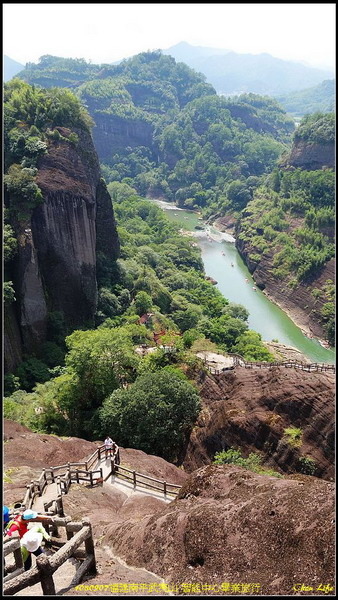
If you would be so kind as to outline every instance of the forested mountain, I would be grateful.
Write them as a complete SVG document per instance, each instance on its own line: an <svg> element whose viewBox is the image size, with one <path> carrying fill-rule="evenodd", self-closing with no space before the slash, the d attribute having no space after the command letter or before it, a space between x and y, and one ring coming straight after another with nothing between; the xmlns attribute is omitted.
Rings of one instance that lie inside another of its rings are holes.
<svg viewBox="0 0 338 600"><path fill-rule="evenodd" d="M277 99L278 101L288 113L294 116L302 116L313 113L319 112L326 113L335 111L335 80L333 79L323 81L317 86L293 92L285 96L279 96Z"/></svg>
<svg viewBox="0 0 338 600"><path fill-rule="evenodd" d="M250 54L241 54L226 50L222 51L211 48L197 47L183 42L164 50L164 53L173 56L178 62L182 60L195 70L204 74L208 82L212 84L219 94L238 94L249 92L265 95L278 96L318 84L324 80L333 77L333 72L306 66L293 61L282 60L265 53L256 55Z"/></svg>
<svg viewBox="0 0 338 600"><path fill-rule="evenodd" d="M117 212L120 231L117 235L111 201L104 182L100 177L99 166L90 135L91 118L71 91L57 88L45 89L15 79L5 85L5 297L6 393L15 392L7 404L8 414L19 420L25 404L32 425L45 430L92 436L102 432L100 409L103 422L111 418L110 403L104 411L103 403L114 392L120 392L126 382L149 388L150 380L141 378L159 370L153 386L163 385L167 389L167 380L175 381L175 373L160 375L168 365L194 365L197 359L188 349L196 342L202 347L235 351L240 347L242 353L252 359L271 360L272 356L262 343L260 335L248 329L248 313L242 306L229 303L205 277L199 251L191 240L179 235L178 227L169 224L160 209L141 199L126 181L108 184ZM135 345L145 344L155 349L158 338L175 348L171 357L160 349L142 361L135 352ZM187 418L190 427L198 406L196 392L183 386L184 395L192 393L192 408ZM186 89L183 85L178 100L185 104ZM41 417L35 414L36 401L44 408ZM176 377L178 389L183 376L179 370ZM37 395L26 395L38 384Z"/></svg>
<svg viewBox="0 0 338 600"><path fill-rule="evenodd" d="M16 61L5 55L4 54L3 61L3 81L6 82L10 80L12 78L24 68L24 65L23 65Z"/></svg>
<svg viewBox="0 0 338 600"><path fill-rule="evenodd" d="M251 196L258 177L272 169L277 159L287 148L294 126L293 122L273 99L250 94L228 99L218 96L202 75L158 51L140 54L117 65L88 65L85 61L44 56L38 65L28 65L19 76L35 84L53 85L60 84L71 86L87 107L96 124L93 133L94 142L100 157L104 164L103 173L107 181L121 181L127 178L141 195L158 195L177 202L181 206L201 208L208 214L223 209L226 202L228 186L235 180L238 184L232 192L245 204Z"/></svg>
<svg viewBox="0 0 338 600"><path fill-rule="evenodd" d="M328 113L324 114L318 113L304 116L294 136L294 141L291 153L286 159L287 164L295 167L299 167L309 170L315 170L329 167L334 169L335 163L335 117L334 113Z"/></svg>
<svg viewBox="0 0 338 600"><path fill-rule="evenodd" d="M254 274L257 284L285 304L296 305L308 315L319 336L323 327L328 340L334 345L334 264L335 248L334 244L335 224L335 174L332 168L334 161L334 149L335 121L334 114L318 114L305 116L294 135L294 141L290 154L284 160L284 167L275 169L265 180L265 184L256 189L253 200L248 203L240 215L237 230L237 246ZM318 166L311 169L310 164Z"/></svg>

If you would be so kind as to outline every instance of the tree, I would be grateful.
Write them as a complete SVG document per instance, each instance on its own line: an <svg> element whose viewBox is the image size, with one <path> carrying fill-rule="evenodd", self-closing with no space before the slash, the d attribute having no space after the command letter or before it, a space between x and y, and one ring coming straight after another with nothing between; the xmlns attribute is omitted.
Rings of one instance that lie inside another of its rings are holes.
<svg viewBox="0 0 338 600"><path fill-rule="evenodd" d="M145 342L147 333L143 326L130 325L112 329L105 328L92 331L76 331L65 339L69 350L65 360L66 364L66 374L56 379L63 382L58 401L60 408L66 412L72 424L72 434L92 438L93 433L91 421L96 411L102 404L103 400L109 396L115 389L127 382L131 382L135 379L137 366L140 359L134 351L134 344Z"/></svg>
<svg viewBox="0 0 338 600"><path fill-rule="evenodd" d="M240 354L244 358L249 361L255 361L270 362L275 360L273 356L263 344L261 338L260 334L252 330L248 330L241 334L237 339L236 346L235 344L233 348L233 352Z"/></svg>
<svg viewBox="0 0 338 600"><path fill-rule="evenodd" d="M172 367L167 367L154 373L148 373L138 378L133 385L127 389L117 390L104 402L99 414L102 434L107 431L123 446L136 448L172 461L177 459L185 441L197 417L200 407L200 401L198 393L182 372Z"/></svg>
<svg viewBox="0 0 338 600"><path fill-rule="evenodd" d="M226 307L222 309L222 313L230 315L232 317L239 319L243 321L247 321L249 316L249 312L243 305L235 303L230 302Z"/></svg>
<svg viewBox="0 0 338 600"><path fill-rule="evenodd" d="M141 316L142 315L148 312L151 308L153 304L151 296L147 293L143 291L141 291L136 294L135 301L135 309L137 314Z"/></svg>
<svg viewBox="0 0 338 600"><path fill-rule="evenodd" d="M239 209L244 208L251 199L251 192L247 187L245 183L239 180L234 180L229 186L227 191L227 195L233 206L235 208Z"/></svg>

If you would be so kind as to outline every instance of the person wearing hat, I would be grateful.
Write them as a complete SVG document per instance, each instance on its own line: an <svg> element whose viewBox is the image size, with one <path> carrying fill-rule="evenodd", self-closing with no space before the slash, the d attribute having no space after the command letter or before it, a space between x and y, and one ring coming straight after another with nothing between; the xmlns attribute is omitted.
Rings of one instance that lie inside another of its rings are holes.
<svg viewBox="0 0 338 600"><path fill-rule="evenodd" d="M29 522L33 520L38 521L44 520L45 517L37 515L38 513L30 509L26 509L22 515L18 515L13 521L11 525L6 532L6 537L11 537L13 533L17 531L19 533L19 537L22 538L27 531Z"/></svg>
<svg viewBox="0 0 338 600"><path fill-rule="evenodd" d="M22 536L20 541L22 557L23 558L24 568L26 571L30 569L32 565L32 561L31 554L38 556L43 553L43 549L41 548L42 540L45 539L49 541L51 539L49 535L41 524L30 523L28 531Z"/></svg>

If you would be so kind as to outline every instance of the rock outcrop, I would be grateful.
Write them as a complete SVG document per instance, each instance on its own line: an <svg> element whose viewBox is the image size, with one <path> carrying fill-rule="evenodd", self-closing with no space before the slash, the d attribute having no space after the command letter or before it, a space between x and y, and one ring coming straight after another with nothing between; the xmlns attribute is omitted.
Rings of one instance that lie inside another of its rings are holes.
<svg viewBox="0 0 338 600"><path fill-rule="evenodd" d="M207 466L190 475L160 458L132 449L121 449L121 463L145 474L182 485L178 498L168 504L157 498L114 487L107 483L100 487L73 484L64 499L64 511L74 519L90 518L95 540L95 551L98 561L98 575L87 580L86 584L94 586L119 581L130 583L156 581L157 575L173 595L299 595L301 583L308 586L309 595L318 595L320 585L328 585L326 595L333 594L334 558L334 487L332 483L304 475L281 478L258 475L235 465ZM74 438L64 439L32 432L17 423L5 420L5 466L7 475L13 481L5 483L4 501L8 506L24 497L26 483L39 475L38 467L84 459L97 444ZM86 591L70 590L66 595L97 595L97 588L93 587ZM29 455L30 467L26 466L28 444L36 449L33 457Z"/></svg>
<svg viewBox="0 0 338 600"><path fill-rule="evenodd" d="M208 375L199 382L200 392L202 399L202 408L182 459L185 470L192 471L211 462L216 452L226 450L231 447L240 448L246 457L251 452L258 452L265 466L283 473L306 473L309 465L313 465L312 474L325 479L332 479L334 475L334 379L332 375L275 367L268 369L247 369L237 366L234 371L215 376ZM288 428L296 428L302 430L298 446L284 431Z"/></svg>
<svg viewBox="0 0 338 600"><path fill-rule="evenodd" d="M292 149L287 161L290 166L307 170L314 170L321 169L324 167L335 168L335 146L333 142L331 143L321 144L302 140L298 140L293 144Z"/></svg>
<svg viewBox="0 0 338 600"><path fill-rule="evenodd" d="M119 243L111 200L100 174L99 162L89 132L83 129L75 129L79 141L75 144L63 139L50 141L47 153L40 158L36 182L42 191L44 202L34 209L30 220L15 224L19 248L14 264L14 284L17 302L18 325L22 338L23 350L29 353L34 352L46 338L48 312L57 311L63 314L65 324L69 330L84 324L92 324L97 304L96 260L98 252L103 253L108 260L114 261L119 255ZM13 323L7 330L7 346L16 346L7 365L8 371L16 364L20 353L17 342L13 341ZM67 139L71 132L65 128L57 127L62 137Z"/></svg>
<svg viewBox="0 0 338 600"><path fill-rule="evenodd" d="M69 462L85 461L104 441L92 442L74 437L60 437L53 435L35 433L28 428L14 421L4 419L4 466L5 472L9 473L10 482L5 483L6 504L10 504L14 501L20 500L24 497L26 490L26 484L30 483L31 479L40 475L42 468L63 465ZM123 466L148 476L182 486L190 476L186 472L160 457L149 455L140 450L125 448L120 447L120 455ZM34 452L27 453L27 448L34 448Z"/></svg>
<svg viewBox="0 0 338 600"><path fill-rule="evenodd" d="M317 595L318 585L331 583L333 594L334 560L334 513L333 484L310 477L302 481L262 476L232 465L206 467L194 472L182 489L177 499L152 516L145 516L142 520L130 518L107 527L104 541L130 564L153 571L175 586L174 594L189 594L192 590L199 595L255 594L260 595L299 595L298 585L303 583L311 587L310 595Z"/></svg>
<svg viewBox="0 0 338 600"><path fill-rule="evenodd" d="M152 124L140 119L127 119L114 115L108 113L102 114L95 112L95 126L93 130L93 138L95 146L101 161L105 161L110 162L114 153L123 150L129 147L145 146L152 149L154 127Z"/></svg>

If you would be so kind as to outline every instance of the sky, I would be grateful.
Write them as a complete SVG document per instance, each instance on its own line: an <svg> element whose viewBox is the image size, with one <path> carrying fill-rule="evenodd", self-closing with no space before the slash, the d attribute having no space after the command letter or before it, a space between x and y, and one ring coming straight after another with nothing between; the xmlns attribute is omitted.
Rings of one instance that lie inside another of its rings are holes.
<svg viewBox="0 0 338 600"><path fill-rule="evenodd" d="M191 3L157 3L153 4L113 3L86 4L82 3L47 3L39 4L3 3L3 53L20 63L37 62L40 56L47 54L64 57L83 58L94 63L110 63L148 50L165 49L184 40L192 45L227 49L235 52L257 54L265 52L279 58L304 62L313 66L335 68L335 3L277 3L265 4Z"/></svg>

